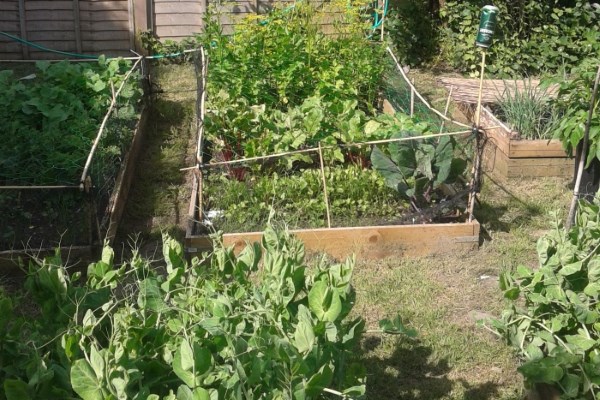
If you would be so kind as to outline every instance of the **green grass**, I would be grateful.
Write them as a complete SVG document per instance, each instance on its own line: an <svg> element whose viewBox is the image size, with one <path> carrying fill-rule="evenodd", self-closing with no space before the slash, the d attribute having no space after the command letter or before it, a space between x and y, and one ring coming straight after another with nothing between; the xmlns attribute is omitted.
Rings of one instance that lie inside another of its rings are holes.
<svg viewBox="0 0 600 400"><path fill-rule="evenodd" d="M354 279L357 295L356 313L366 318L371 329L375 327L379 319L400 314L408 325L418 331L418 337L414 339L391 337L368 336L363 340L361 356L369 373L367 384L368 398L376 399L521 400L524 395L522 380L516 371L518 363L509 347L477 322L500 314L504 304L498 285L498 275L504 269L513 269L519 264L536 265L535 245L537 238L549 228L548 213L556 209L565 211L569 196L566 180L546 178L499 182L487 178L476 217L481 223L485 238L478 251L418 258L392 258L378 262L363 261L358 263Z"/></svg>
<svg viewBox="0 0 600 400"><path fill-rule="evenodd" d="M192 163L195 143L194 120L195 92L189 90L196 84L192 65L161 65L153 68L153 77L158 86L159 91L154 97L146 133L144 148L141 153L124 218L120 228L120 233L123 240L129 232L142 232L142 237L159 238L161 231L166 230L181 239L187 222L187 214L191 186L188 181L189 176L179 169Z"/></svg>

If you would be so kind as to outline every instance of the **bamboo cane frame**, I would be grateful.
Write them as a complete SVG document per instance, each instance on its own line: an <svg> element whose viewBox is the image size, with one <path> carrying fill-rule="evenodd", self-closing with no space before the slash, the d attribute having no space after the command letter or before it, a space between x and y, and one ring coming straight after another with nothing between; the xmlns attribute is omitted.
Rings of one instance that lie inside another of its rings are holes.
<svg viewBox="0 0 600 400"><path fill-rule="evenodd" d="M327 214L328 229L332 229L324 170L322 155L323 149L349 148L426 139L449 136L472 134L472 129L427 135L369 141L322 146L320 142L315 147L259 156L203 164L202 150L204 138L203 129L205 112L207 67L208 61L204 55L203 62L201 83L202 89L199 93L200 114L197 119L202 121L202 134L198 138L196 153L196 165L189 167L180 168L181 172L194 171L194 187L197 191L197 199L193 193L190 205L189 219L201 222L204 214L203 205L203 187L202 183L203 169L213 168L223 166L246 163L284 157L297 154L316 153L320 156L321 175L323 179L324 196ZM389 47L386 48L411 90L411 97L417 96L428 108L439 116L445 121L464 127L469 126L446 116L447 110L443 114L434 108L425 100L405 74L397 59ZM471 212L468 217L469 223L473 222L473 216ZM193 229L188 229L188 233L192 233ZM200 53L204 54L203 49Z"/></svg>

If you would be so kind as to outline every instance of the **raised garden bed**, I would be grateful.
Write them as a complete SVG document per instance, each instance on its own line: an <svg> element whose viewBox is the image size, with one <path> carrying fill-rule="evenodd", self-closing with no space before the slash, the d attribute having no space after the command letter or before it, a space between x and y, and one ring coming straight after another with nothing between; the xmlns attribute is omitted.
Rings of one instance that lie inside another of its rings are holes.
<svg viewBox="0 0 600 400"><path fill-rule="evenodd" d="M480 225L465 214L465 179L458 179L466 170L466 162L458 157L455 138L465 132L439 133L444 125L433 127L426 121L413 119L403 113L391 114L386 102L377 101L380 94L385 93L383 77L388 65L400 68L382 45L368 42L360 31L360 19L354 14L341 26L345 31L329 37L305 26L318 12L305 5L296 8L293 14L271 14L266 23L259 25L252 21L241 25L231 38L207 37L210 65L197 65L199 87L197 167L187 168L194 171L194 184L190 205L186 244L188 253L193 254L210 249L209 233L219 230L225 231L223 240L239 249L245 241L259 240L261 231L268 222L284 225L301 238L309 251L323 251L340 258L356 253L361 257L380 258L395 252L413 255L477 247ZM303 83L289 77L299 74L302 70ZM410 90L399 95L413 99ZM248 71L252 76L240 76L240 71ZM297 45L305 42L312 44L311 48ZM283 25L289 37L280 34ZM263 51L257 53L254 46L260 46Z"/></svg>
<svg viewBox="0 0 600 400"><path fill-rule="evenodd" d="M482 107L480 120L481 126L485 131L488 138L488 142L484 154L484 170L506 178L529 177L572 177L574 169L574 159L567 156L560 141L554 139L550 140L530 140L521 138L520 134L512 130L504 123L497 118L489 107ZM475 106L463 106L463 112L473 121Z"/></svg>
<svg viewBox="0 0 600 400"><path fill-rule="evenodd" d="M64 123L82 127L68 132L63 127L58 130L70 135L86 131L82 143L88 142L87 153L84 147L80 152L69 150L67 144L64 151L78 161L74 167L61 176L61 172L43 177L23 175L13 179L14 175L6 174L0 193L3 197L2 205L6 219L2 229L3 239L0 249L0 267L6 271L19 262L32 256L41 257L52 253L59 247L63 258L72 263L90 260L105 240L112 241L119 223L127 197L137 157L140 151L149 110L141 102L121 99L118 92L121 82L131 79L132 83L123 84L124 99L138 98L127 91L139 89L137 72L133 74L125 74L131 66L122 65L126 69L120 77L118 71L112 70L104 82L115 96L114 107L110 106L112 95L104 98L107 103L89 101L90 107L101 107L106 104L104 110L93 111L85 105L86 95L74 94L82 99L82 111L67 111ZM84 79L78 75L96 73L86 67L77 68L65 67L63 72L59 67L42 67L42 82L48 89L39 90L65 90L65 97L71 89L60 83L64 74L70 74L73 81ZM45 115L39 119L46 124L39 127L45 136L52 127L44 118L52 119ZM20 89L23 97L30 96L38 90L35 86ZM104 118L109 137L104 132L97 136L98 130ZM82 184L78 184L76 177L86 171ZM47 101L42 97L36 107L43 108ZM98 82L102 81L102 66L98 71ZM54 148L46 144L48 154L52 155ZM92 146L91 141L100 136L96 146ZM40 160L41 168L45 168L44 160ZM51 80L51 74L55 74L57 79ZM106 68L117 68L107 64ZM100 82L95 89L100 90ZM24 116L23 123L28 123Z"/></svg>

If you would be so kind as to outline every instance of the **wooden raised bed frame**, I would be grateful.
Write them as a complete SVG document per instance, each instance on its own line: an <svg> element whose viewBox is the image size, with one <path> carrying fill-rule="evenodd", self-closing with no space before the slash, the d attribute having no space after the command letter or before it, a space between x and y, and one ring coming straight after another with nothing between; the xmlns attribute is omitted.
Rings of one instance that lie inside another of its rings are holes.
<svg viewBox="0 0 600 400"><path fill-rule="evenodd" d="M480 224L475 219L471 222L456 223L376 226L324 228L290 230L296 237L303 241L308 252L324 252L337 259L343 259L353 254L362 259L381 259L391 256L423 256L435 254L474 250L479 247ZM212 249L212 241L208 235L194 235L196 221L195 216L200 214L198 209L199 189L197 180L195 180L192 191L185 242L185 248L188 255L193 256ZM247 243L261 242L262 232L250 232L246 233L223 233L223 242L225 246L234 246L236 251L242 250ZM396 113L393 106L384 98L382 105L382 112L390 114Z"/></svg>
<svg viewBox="0 0 600 400"><path fill-rule="evenodd" d="M109 219L106 231L102 233L104 237L99 239L97 243L92 243L84 245L61 246L60 249L63 260L76 260L84 263L93 261L98 254L104 239L112 244L125 207L130 186L134 175L136 162L140 152L145 133L145 128L149 113L148 106L143 106L133 134L131 145L124 158L115 182L115 187L108 203L108 209ZM21 249L0 251L0 268L4 273L15 269L20 260L26 262L32 257L41 258L54 254L56 248L33 248L29 249Z"/></svg>
<svg viewBox="0 0 600 400"><path fill-rule="evenodd" d="M574 172L574 159L567 156L560 141L556 140L526 140L520 139L518 133L514 132L495 117L489 108L483 106L481 114L481 125L488 137L488 142L484 155L484 170L506 178L527 177L572 177ZM474 111L470 111L471 117Z"/></svg>

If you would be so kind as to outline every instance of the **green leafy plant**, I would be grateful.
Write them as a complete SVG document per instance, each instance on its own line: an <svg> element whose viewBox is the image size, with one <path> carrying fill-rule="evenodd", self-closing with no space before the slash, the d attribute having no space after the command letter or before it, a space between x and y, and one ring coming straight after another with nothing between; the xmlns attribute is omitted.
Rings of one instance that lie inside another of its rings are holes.
<svg viewBox="0 0 600 400"><path fill-rule="evenodd" d="M569 70L588 57L596 55L599 51L600 33L597 28L600 23L600 8L588 1L565 1L561 0L543 1L528 0L524 1L501 0L493 3L500 9L493 45L488 51L487 71L493 75L504 77L553 73ZM480 9L486 3L476 0L467 1L447 1L440 11L442 21L441 36L442 58L453 67L473 75L478 74L480 56L479 51L474 45L479 23Z"/></svg>
<svg viewBox="0 0 600 400"><path fill-rule="evenodd" d="M0 118L4 121L0 130L0 185L78 185L85 162L104 116L112 99L113 92L121 85L131 64L128 60L99 58L98 63L36 62L35 73L22 78L15 76L12 70L0 70ZM32 246L44 245L48 242L57 243L65 232L64 241L78 240L85 235L87 228L82 216L83 200L74 190L69 193L55 191L36 194L11 191L0 196L0 213L6 218L0 228L0 248L5 249L27 242ZM124 84L115 110L109 119L89 170L100 207L105 202L112 187L123 156L128 148L138 115L137 108L141 95L138 72L134 72Z"/></svg>
<svg viewBox="0 0 600 400"><path fill-rule="evenodd" d="M69 276L58 255L30 268L26 294L40 306L38 318L21 317L11 298L0 292L0 379L3 383L0 393L6 400L72 398L76 395L85 400L112 398L143 399L258 399L262 398L317 399L330 392L348 398L359 398L365 393L365 370L355 361L354 352L366 324L361 318L348 318L356 297L351 285L353 258L335 265L322 258L312 269L304 263L304 245L286 232L267 228L260 243L249 244L238 254L215 239L215 250L208 258L186 261L182 245L165 234L163 241L163 272L135 252L131 260L119 267L114 264L114 251L109 247L104 248L101 260L89 265L86 283L77 284L80 275ZM381 322L380 333L414 335L413 331L406 329L399 318ZM27 334L28 342L22 341L23 334Z"/></svg>
<svg viewBox="0 0 600 400"><path fill-rule="evenodd" d="M596 76L597 67L600 63L600 58L596 57L587 60L579 65L567 79L554 79L549 82L558 81L560 85L559 92L554 106L564 113L557 130L555 137L562 141L564 147L568 154L572 155L577 146L583 139L585 126L587 122L595 76ZM600 158L600 114L598 110L600 99L596 98L596 102L593 106L593 111L590 127L588 152L586 156L586 169L595 158Z"/></svg>
<svg viewBox="0 0 600 400"><path fill-rule="evenodd" d="M499 118L504 121L515 131L519 133L522 138L533 140L538 139L552 139L556 133L558 125L560 121L560 113L559 108L555 107L548 94L548 89L539 87L532 84L531 80L526 80L523 88L517 88L511 89L509 85L506 85L506 89L499 101L497 109Z"/></svg>
<svg viewBox="0 0 600 400"><path fill-rule="evenodd" d="M581 202L575 225L569 230L564 229L556 214L550 232L539 240L537 244L539 267L534 269L520 265L515 272L504 272L500 278L500 286L510 303L499 320L491 321L492 327L516 349L524 362L518 369L529 385L540 384L549 384L558 389L562 398L596 398L599 392L600 372L600 313L598 309L598 299L600 295L600 258L598 254L600 247L600 202L598 198L594 203Z"/></svg>
<svg viewBox="0 0 600 400"><path fill-rule="evenodd" d="M320 169L305 169L297 172L264 174L254 174L254 171L248 171L243 180L233 180L221 175L210 175L207 180L206 191L206 200L209 208L222 213L211 221L217 228L227 232L260 230L273 213L272 219L276 221L284 221L289 228L313 228L326 226L326 208L323 196L323 187ZM406 202L398 197L396 193L385 185L385 181L376 171L351 164L346 166L330 166L325 168L325 174L332 218L335 224L348 226L397 219L407 207Z"/></svg>
<svg viewBox="0 0 600 400"><path fill-rule="evenodd" d="M407 0L409 1L391 2L388 16L385 19L384 27L397 57L401 60L403 64L414 66L430 61L437 56L439 44L439 30L437 26L439 22L435 17L431 9L431 1L419 0Z"/></svg>
<svg viewBox="0 0 600 400"><path fill-rule="evenodd" d="M388 145L387 150L383 150L379 147L374 147L370 157L374 169L380 173L385 179L386 184L412 203L417 210L422 205L430 203L435 199L435 191L444 183L453 181L465 171L466 161L455 156L455 141L450 136L444 136L437 139L428 139L426 135L420 140L412 140L397 142L393 142ZM413 133L404 131L394 134L391 138L405 138L417 136Z"/></svg>

